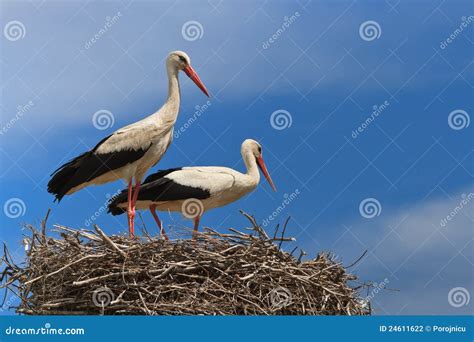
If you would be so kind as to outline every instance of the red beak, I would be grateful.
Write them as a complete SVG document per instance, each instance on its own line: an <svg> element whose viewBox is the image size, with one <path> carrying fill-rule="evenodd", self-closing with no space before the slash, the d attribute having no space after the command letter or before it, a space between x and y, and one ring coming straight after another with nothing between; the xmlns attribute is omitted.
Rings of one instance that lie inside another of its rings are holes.
<svg viewBox="0 0 474 342"><path fill-rule="evenodd" d="M272 188L275 192L277 191L275 186L269 174L265 164L262 157L261 156L257 158L257 163L260 169L269 183Z"/></svg>
<svg viewBox="0 0 474 342"><path fill-rule="evenodd" d="M203 91L205 95L209 97L208 91L200 79L198 75L192 67L188 65L183 70L190 79Z"/></svg>

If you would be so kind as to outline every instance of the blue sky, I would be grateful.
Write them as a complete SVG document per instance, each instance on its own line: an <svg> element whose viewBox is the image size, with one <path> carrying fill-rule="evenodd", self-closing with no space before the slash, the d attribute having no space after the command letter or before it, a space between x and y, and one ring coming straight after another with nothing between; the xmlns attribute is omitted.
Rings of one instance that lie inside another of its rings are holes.
<svg viewBox="0 0 474 342"><path fill-rule="evenodd" d="M390 290L372 295L375 314L464 314L472 312L472 302L452 305L452 290L460 287L463 297L472 295L473 282L473 143L472 124L468 124L473 112L473 4L468 1L286 1L272 2L173 1L165 2L137 1L88 2L84 1L4 1L1 5L1 74L0 193L2 238L21 260L22 223L38 224L49 207L53 209L49 222L79 228L104 205L108 196L124 186L121 182L88 188L55 204L45 188L51 172L64 162L94 146L104 136L157 110L165 100L167 81L163 62L170 50L185 50L211 94L208 107L174 142L156 169L192 165L221 165L243 170L239 147L245 138L255 138L263 144L265 161L279 191L274 194L264 180L252 194L234 204L206 213L201 224L224 231L230 227L243 228L248 222L237 211L242 208L262 222L273 214L268 229L292 216L287 232L298 241L286 247L290 250L297 245L313 256L320 251L331 251L346 265L368 250L366 258L352 269L363 281L386 282ZM193 83L181 74L182 105L176 128L182 127L207 100ZM109 234L127 232L126 218L100 214L94 221ZM192 226L179 215L162 213L162 219L171 230ZM98 130L92 119L97 111L109 111L114 123ZM377 206L374 217L360 206L365 199ZM154 233L155 227L149 213L143 213L148 229ZM186 35L186 25L197 28L197 36ZM289 121L271 122L274 114ZM108 21L110 28L100 34Z"/></svg>

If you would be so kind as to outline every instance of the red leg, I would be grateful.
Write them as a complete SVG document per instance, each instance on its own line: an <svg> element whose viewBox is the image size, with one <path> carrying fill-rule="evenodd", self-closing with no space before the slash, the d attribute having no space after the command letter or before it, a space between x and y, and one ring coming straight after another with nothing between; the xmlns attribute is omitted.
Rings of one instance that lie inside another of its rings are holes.
<svg viewBox="0 0 474 342"><path fill-rule="evenodd" d="M128 216L129 234L130 238L133 238L134 236L134 229L133 222L134 212L132 212L132 180L130 180L128 184L128 208L127 212Z"/></svg>
<svg viewBox="0 0 474 342"><path fill-rule="evenodd" d="M194 240L198 231L200 221L200 217L199 215L194 218L194 225L193 238Z"/></svg>
<svg viewBox="0 0 474 342"><path fill-rule="evenodd" d="M140 182L136 180L136 184L134 190L132 200L132 204L133 208L135 208L136 202L138 198L138 196L141 184Z"/></svg>
<svg viewBox="0 0 474 342"><path fill-rule="evenodd" d="M129 224L132 238L134 235L134 221L136 209L136 202L138 197L138 193L140 189L140 182L139 182L135 185L135 189L130 190L129 196L131 196L131 198L129 206L130 209L129 214ZM131 185L131 181L129 185L130 187ZM132 194L133 191L133 196Z"/></svg>
<svg viewBox="0 0 474 342"><path fill-rule="evenodd" d="M149 208L150 211L156 222L158 226L160 231L160 235L166 240L170 240L169 239L162 226L162 224L158 217L156 213L156 207L155 205L151 205Z"/></svg>

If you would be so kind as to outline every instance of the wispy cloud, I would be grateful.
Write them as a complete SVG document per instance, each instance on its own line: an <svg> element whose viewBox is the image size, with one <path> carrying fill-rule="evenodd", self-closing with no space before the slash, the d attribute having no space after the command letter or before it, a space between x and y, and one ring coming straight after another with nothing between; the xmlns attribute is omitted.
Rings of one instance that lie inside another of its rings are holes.
<svg viewBox="0 0 474 342"><path fill-rule="evenodd" d="M466 314L472 310L472 306L453 308L446 299L451 288L460 286L469 289L474 289L473 254L473 231L474 187L470 186L450 196L444 194L437 198L431 198L404 208L383 208L383 213L379 220L359 220L351 225L345 239L337 247L349 250L368 248L368 255L355 270L363 273L365 277L375 281L386 278L390 280L390 288L398 290L396 292L382 291L375 299L375 306L378 313L388 313L384 310L390 310L389 314ZM450 221L444 223L448 216Z"/></svg>

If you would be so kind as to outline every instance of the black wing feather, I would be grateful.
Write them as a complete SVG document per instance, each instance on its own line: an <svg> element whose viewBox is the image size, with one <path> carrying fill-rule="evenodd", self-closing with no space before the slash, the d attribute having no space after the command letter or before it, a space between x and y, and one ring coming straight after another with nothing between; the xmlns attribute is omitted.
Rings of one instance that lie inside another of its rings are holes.
<svg viewBox="0 0 474 342"><path fill-rule="evenodd" d="M61 166L51 175L52 177L48 184L48 192L53 194L58 202L73 188L83 183L88 182L110 171L118 169L141 158L148 150L151 146L151 143L146 149L141 149L116 151L108 153L99 154L96 152L99 146L112 136L108 136L102 140L90 151L84 153Z"/></svg>

